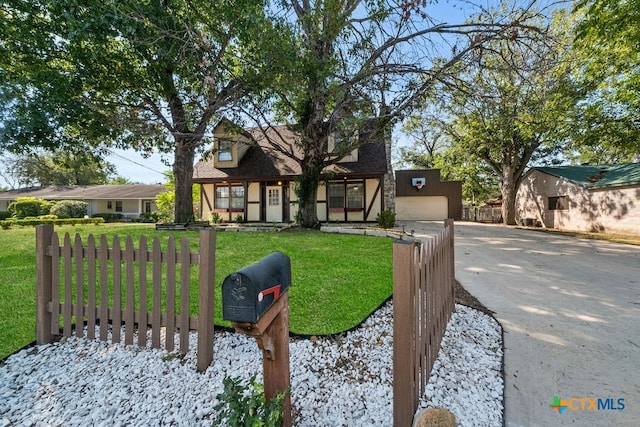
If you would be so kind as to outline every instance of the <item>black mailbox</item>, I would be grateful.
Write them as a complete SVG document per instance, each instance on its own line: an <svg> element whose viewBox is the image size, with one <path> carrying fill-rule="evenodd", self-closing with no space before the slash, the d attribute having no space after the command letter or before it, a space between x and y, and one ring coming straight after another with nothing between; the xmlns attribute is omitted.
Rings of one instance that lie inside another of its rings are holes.
<svg viewBox="0 0 640 427"><path fill-rule="evenodd" d="M255 323L291 285L291 270L289 257L281 252L274 252L255 263L245 267L231 274L224 279L222 286L223 318L230 321Z"/></svg>

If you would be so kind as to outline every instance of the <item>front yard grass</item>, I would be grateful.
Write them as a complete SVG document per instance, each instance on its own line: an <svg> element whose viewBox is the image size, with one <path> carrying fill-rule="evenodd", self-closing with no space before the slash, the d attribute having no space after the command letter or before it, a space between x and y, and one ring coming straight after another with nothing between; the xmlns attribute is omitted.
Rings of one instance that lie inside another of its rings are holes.
<svg viewBox="0 0 640 427"><path fill-rule="evenodd" d="M355 327L392 294L392 239L378 237L324 233L310 230L295 230L280 232L217 232L215 319L216 325L229 326L222 318L221 282L232 272L258 260L274 251L280 251L291 257L292 285L290 289L290 329L294 334L319 335L338 333ZM0 231L0 360L35 339L35 229L31 227L20 227ZM197 251L198 231L156 231L153 225L135 225L66 226L55 228L62 240L64 233L80 234L85 245L88 234L92 234L97 238L103 234L108 235L110 247L114 236L132 236L136 249L142 234L150 240L158 236L165 247L169 236L188 237L193 251Z"/></svg>

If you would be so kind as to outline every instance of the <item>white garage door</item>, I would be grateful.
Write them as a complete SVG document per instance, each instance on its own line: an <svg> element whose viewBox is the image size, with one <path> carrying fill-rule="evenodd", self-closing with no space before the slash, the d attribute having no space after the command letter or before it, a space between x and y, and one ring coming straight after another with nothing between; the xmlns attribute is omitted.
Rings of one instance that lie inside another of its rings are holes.
<svg viewBox="0 0 640 427"><path fill-rule="evenodd" d="M422 197L396 197L396 220L443 220L448 218L448 198L445 196L426 196Z"/></svg>

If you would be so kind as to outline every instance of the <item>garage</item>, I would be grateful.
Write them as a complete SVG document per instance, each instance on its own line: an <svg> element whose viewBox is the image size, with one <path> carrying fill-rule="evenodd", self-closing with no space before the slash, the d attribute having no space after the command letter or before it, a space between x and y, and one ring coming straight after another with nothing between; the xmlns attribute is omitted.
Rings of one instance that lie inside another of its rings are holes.
<svg viewBox="0 0 640 427"><path fill-rule="evenodd" d="M395 211L397 220L443 220L449 218L457 220L461 219L462 213L462 181L441 181L440 170L436 169L427 170L400 170L395 172Z"/></svg>
<svg viewBox="0 0 640 427"><path fill-rule="evenodd" d="M402 220L443 220L448 218L448 198L445 196L425 196L421 197L396 197L396 212L397 218L402 218Z"/></svg>

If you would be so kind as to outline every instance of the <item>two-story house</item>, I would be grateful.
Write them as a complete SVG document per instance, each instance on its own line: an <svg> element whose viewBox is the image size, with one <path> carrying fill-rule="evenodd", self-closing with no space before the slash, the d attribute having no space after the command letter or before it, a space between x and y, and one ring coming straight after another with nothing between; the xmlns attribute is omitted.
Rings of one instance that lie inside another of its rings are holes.
<svg viewBox="0 0 640 427"><path fill-rule="evenodd" d="M212 154L195 165L193 182L201 184L201 210L203 218L208 220L207 213L220 215L224 221L271 222L294 222L298 208L297 198L295 190L296 178L302 174L298 160L303 156L298 145L300 135L287 126L271 127L265 130L257 128L242 129L224 118L214 127L214 138ZM337 163L328 167L323 171L326 178L317 190L317 216L320 221L360 222L375 221L378 213L384 210L384 195L383 180L387 170L384 140L374 140L363 144L349 153ZM341 139L334 135L329 138L328 147L330 153L340 145ZM357 131L346 137L364 139L370 136L365 131Z"/></svg>

